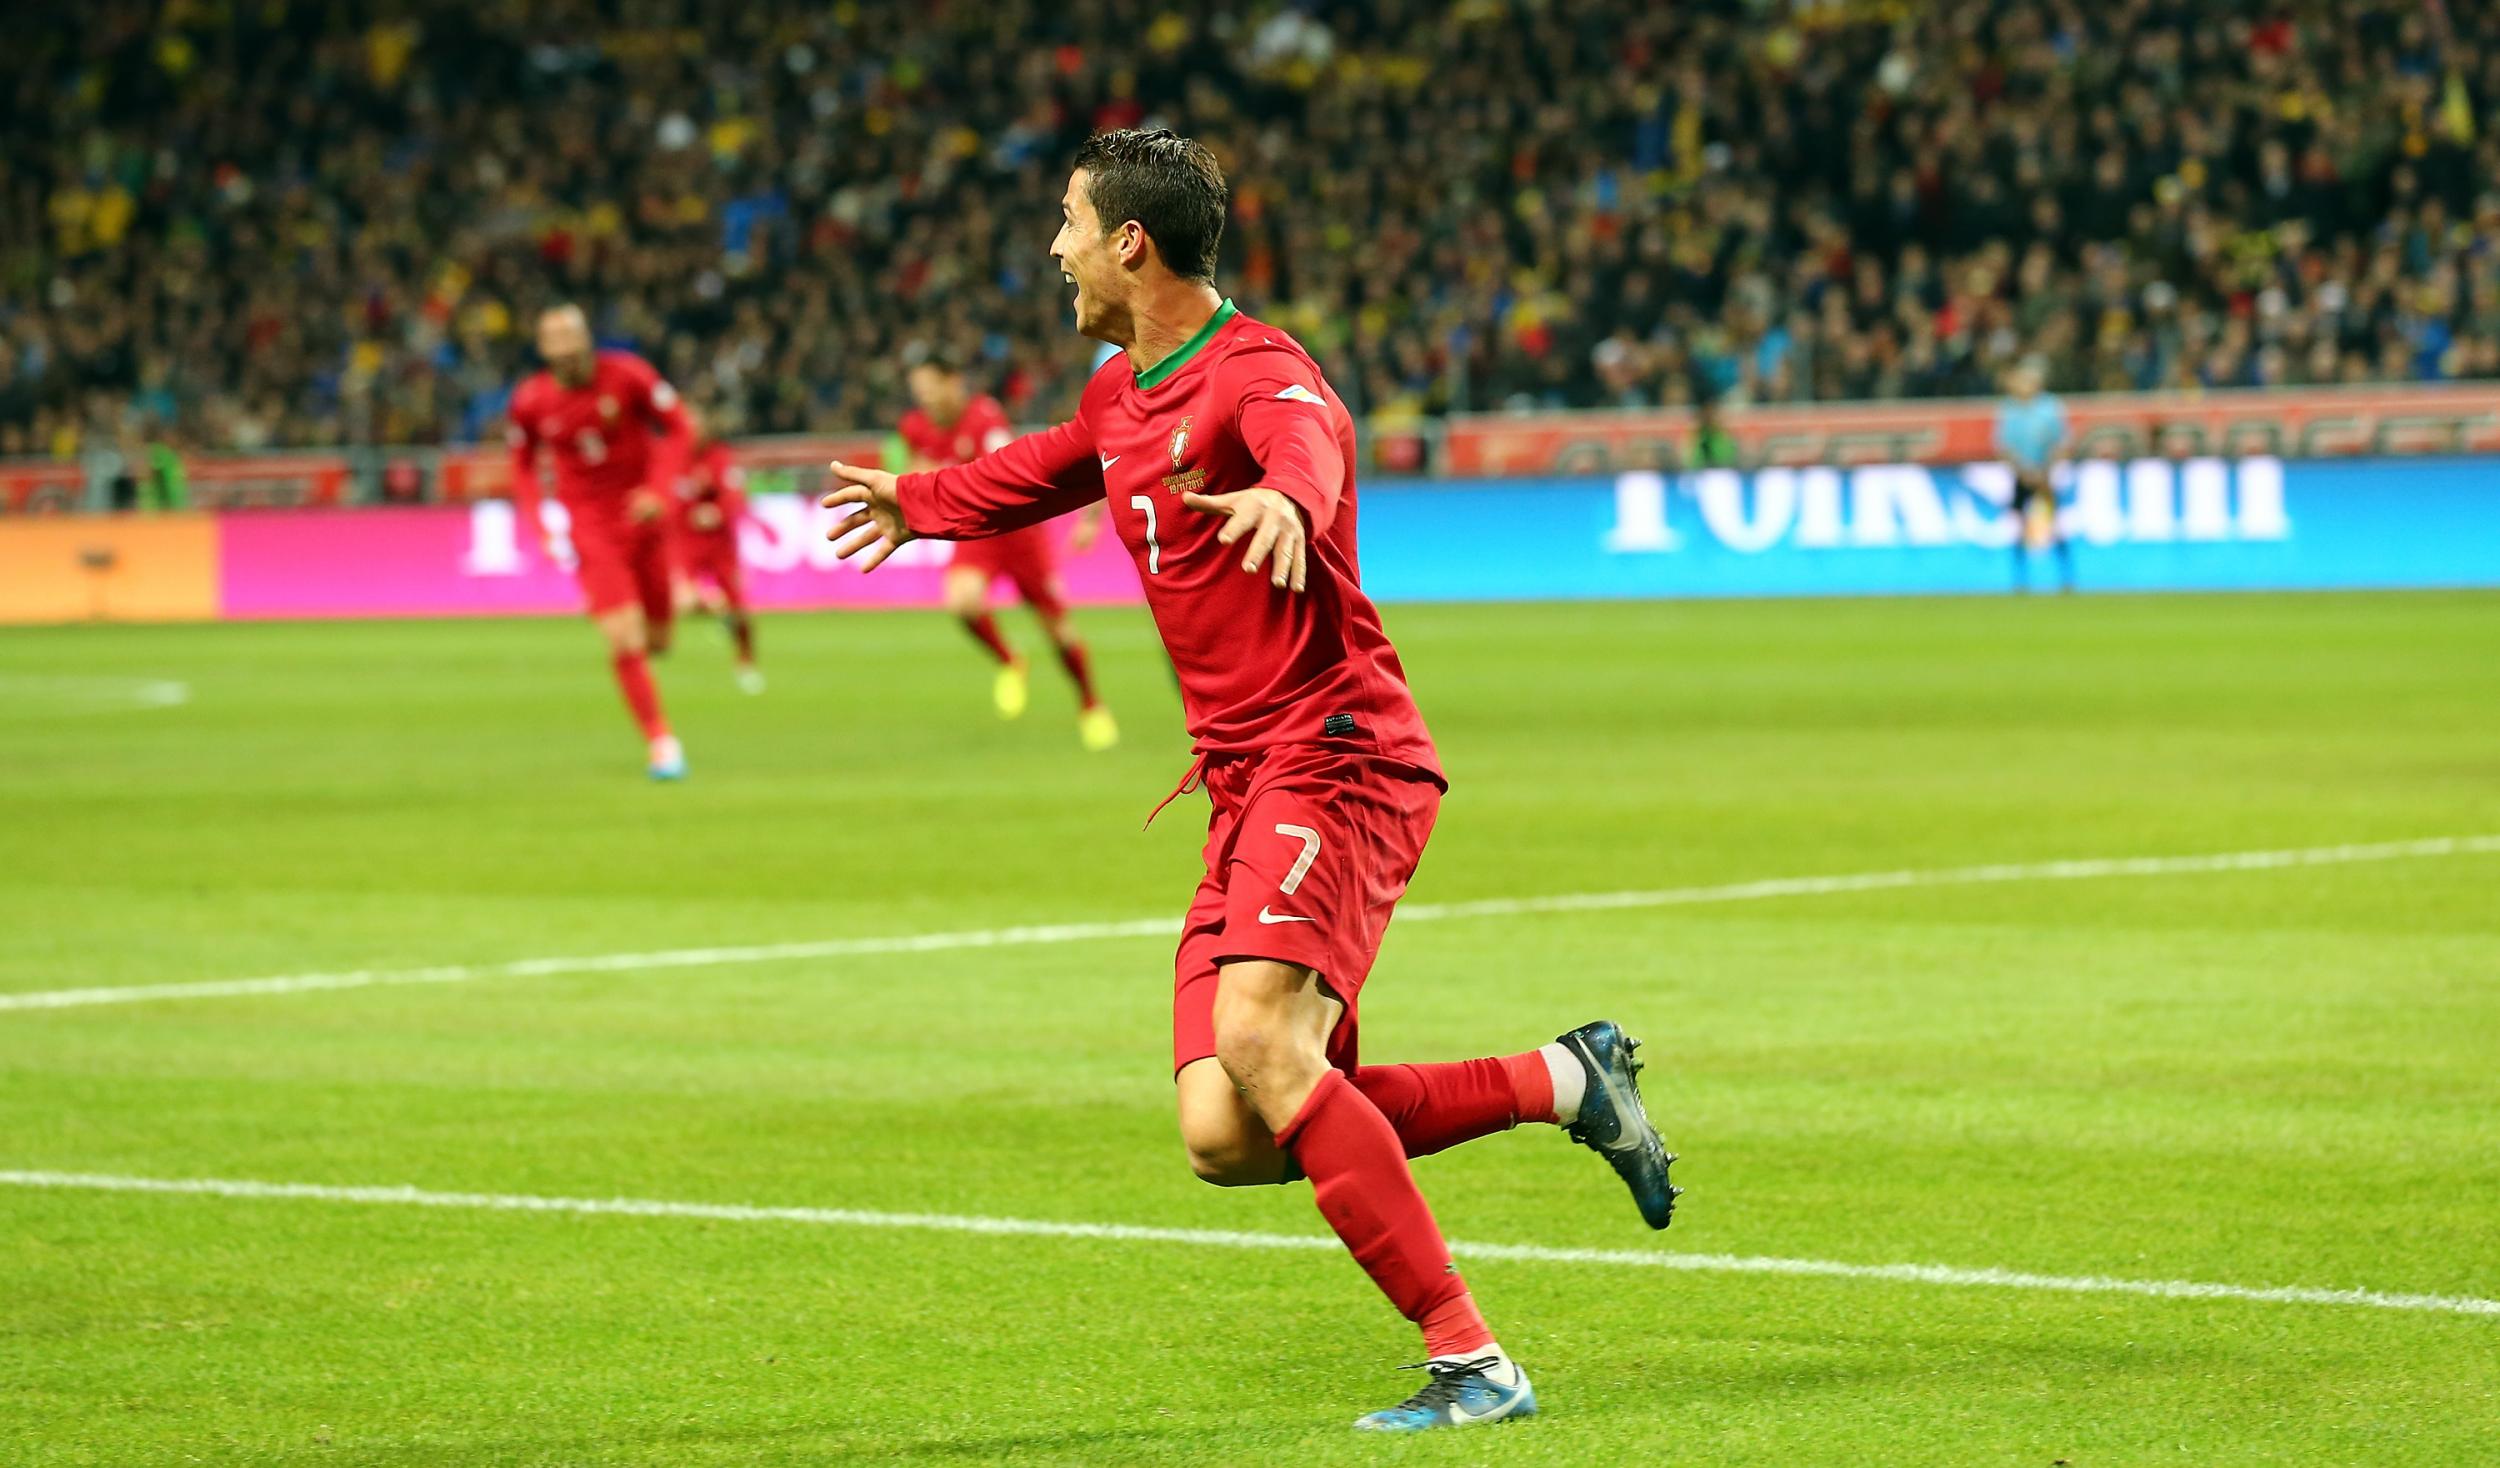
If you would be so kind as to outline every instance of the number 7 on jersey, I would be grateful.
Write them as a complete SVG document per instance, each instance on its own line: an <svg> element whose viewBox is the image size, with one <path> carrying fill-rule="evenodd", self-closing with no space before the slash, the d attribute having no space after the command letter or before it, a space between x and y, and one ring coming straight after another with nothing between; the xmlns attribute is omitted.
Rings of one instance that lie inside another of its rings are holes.
<svg viewBox="0 0 2500 1468"><path fill-rule="evenodd" d="M1143 512L1145 519L1145 536L1149 554L1148 571L1150 575L1159 574L1159 543L1157 539L1157 525L1154 504L1150 495L1138 494L1131 497L1130 504Z"/></svg>

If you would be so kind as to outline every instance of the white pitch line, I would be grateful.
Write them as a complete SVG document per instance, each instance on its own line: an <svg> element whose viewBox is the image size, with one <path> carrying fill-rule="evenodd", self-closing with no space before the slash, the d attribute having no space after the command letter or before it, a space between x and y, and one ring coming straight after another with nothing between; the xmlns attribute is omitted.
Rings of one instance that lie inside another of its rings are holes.
<svg viewBox="0 0 2500 1468"><path fill-rule="evenodd" d="M190 702L191 686L180 680L82 675L0 674L0 709L15 705L41 712L74 714L106 713L130 709L156 709L176 707Z"/></svg>
<svg viewBox="0 0 2500 1468"><path fill-rule="evenodd" d="M1169 1244L1207 1248L1335 1252L1343 1246L1330 1237L977 1216L619 1198L593 1199L201 1178L176 1179L28 1170L0 1172L0 1185L28 1188L206 1196L251 1200L289 1200L527 1213L639 1217ZM1450 1242L1454 1256L1476 1260L1719 1273L1760 1274L2082 1294L2114 1294L2156 1298L2361 1307L2400 1311L2500 1317L2500 1300L2463 1296L2290 1286L2248 1286L2198 1281L2052 1275L1999 1269L1916 1264L1869 1265L1827 1260Z"/></svg>
<svg viewBox="0 0 2500 1468"><path fill-rule="evenodd" d="M0 993L0 1012L190 999L241 997L395 985L437 984L576 973L620 972L1178 935L1179 923L1168 917L870 937L528 959L496 963L442 965L410 969L371 969L199 982ZM1403 905L1395 915L1398 923L1607 910L1643 909L1938 886L2210 873L2500 853L2500 835L2468 835L2385 842L2193 855L2076 859L1770 879L1705 886Z"/></svg>
<svg viewBox="0 0 2500 1468"><path fill-rule="evenodd" d="M1160 918L768 944L540 958L485 964L454 964L412 969L376 969L201 982L0 994L0 1011L64 1008L178 999L223 998L409 984L439 984L572 973L621 972L776 961L1060 943L1129 937L1176 935L1180 927L1174 919Z"/></svg>

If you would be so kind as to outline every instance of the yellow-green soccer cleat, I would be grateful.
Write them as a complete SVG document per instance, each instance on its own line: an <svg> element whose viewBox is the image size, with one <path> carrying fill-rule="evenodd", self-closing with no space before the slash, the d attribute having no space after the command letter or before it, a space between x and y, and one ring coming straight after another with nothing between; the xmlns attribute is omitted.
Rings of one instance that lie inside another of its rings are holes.
<svg viewBox="0 0 2500 1468"><path fill-rule="evenodd" d="M1015 720L1025 713L1029 703L1029 679L1026 666L1021 660L1002 666L996 676L993 690L995 706L1002 719Z"/></svg>
<svg viewBox="0 0 2500 1468"><path fill-rule="evenodd" d="M1111 749L1119 742L1119 731L1116 721L1106 706L1097 705L1080 711L1078 718L1080 739L1086 750L1099 753Z"/></svg>

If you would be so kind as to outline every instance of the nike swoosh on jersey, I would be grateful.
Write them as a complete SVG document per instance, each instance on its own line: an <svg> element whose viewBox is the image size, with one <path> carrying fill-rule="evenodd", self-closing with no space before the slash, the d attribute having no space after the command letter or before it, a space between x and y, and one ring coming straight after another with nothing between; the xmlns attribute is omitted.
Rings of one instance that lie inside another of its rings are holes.
<svg viewBox="0 0 2500 1468"><path fill-rule="evenodd" d="M1122 456L1117 455L1106 457L1099 457L1100 466L1106 470L1116 464Z"/></svg>
<svg viewBox="0 0 2500 1468"><path fill-rule="evenodd" d="M1283 915L1274 914L1264 905L1257 915L1259 922L1270 925L1291 922L1315 922L1314 918L1305 916Z"/></svg>

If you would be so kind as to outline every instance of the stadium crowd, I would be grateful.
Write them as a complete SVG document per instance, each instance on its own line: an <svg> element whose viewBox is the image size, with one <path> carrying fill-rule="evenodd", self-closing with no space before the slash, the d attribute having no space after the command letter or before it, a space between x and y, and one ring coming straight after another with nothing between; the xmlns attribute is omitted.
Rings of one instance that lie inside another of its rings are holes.
<svg viewBox="0 0 2500 1468"><path fill-rule="evenodd" d="M1842 399L1986 393L2014 355L2042 353L2057 390L2500 377L2500 5L2413 0L1939 0L1935 3L1577 0L1171 5L1162 0L749 0L383 0L104 0L13 18L0 90L0 454L61 453L133 427L208 448L470 440L493 434L537 305L565 295L587 303L603 338L648 352L725 431L849 428L892 421L914 343L965 356L1027 420L1066 410L1089 363L1046 250L1066 158L1090 130L1153 120L1208 139L1235 183L1224 282L1246 307L1303 336L1359 411L1402 419L1463 409Z"/></svg>

